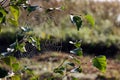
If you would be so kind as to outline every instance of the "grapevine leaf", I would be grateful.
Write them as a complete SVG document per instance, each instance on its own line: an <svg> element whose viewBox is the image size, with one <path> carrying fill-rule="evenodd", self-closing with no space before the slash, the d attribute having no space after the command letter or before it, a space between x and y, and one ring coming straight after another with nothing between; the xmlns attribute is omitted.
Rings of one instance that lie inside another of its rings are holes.
<svg viewBox="0 0 120 80"><path fill-rule="evenodd" d="M80 29L82 25L82 21L81 17L77 16L73 16L73 20L76 26L77 26L77 30L79 31L79 29Z"/></svg>
<svg viewBox="0 0 120 80"><path fill-rule="evenodd" d="M16 5L25 4L27 0L18 0L17 3L18 4Z"/></svg>
<svg viewBox="0 0 120 80"><path fill-rule="evenodd" d="M74 42L70 41L68 42L71 44L72 44L77 48L79 48L81 45L81 41Z"/></svg>
<svg viewBox="0 0 120 80"><path fill-rule="evenodd" d="M16 19L10 18L8 20L10 24L15 25L13 26L18 26L18 21L14 20Z"/></svg>
<svg viewBox="0 0 120 80"><path fill-rule="evenodd" d="M15 71L19 70L19 63L13 63L12 65L12 69Z"/></svg>
<svg viewBox="0 0 120 80"><path fill-rule="evenodd" d="M25 44L26 43L22 43L20 44L18 43L16 47L16 50L18 50L22 52L25 52L24 48Z"/></svg>
<svg viewBox="0 0 120 80"><path fill-rule="evenodd" d="M62 67L56 68L53 70L55 71L53 72L58 73L62 75L64 74L65 67L61 66Z"/></svg>
<svg viewBox="0 0 120 80"><path fill-rule="evenodd" d="M70 51L70 53L75 54L79 56L82 56L83 54L82 49L81 48L77 48L75 49Z"/></svg>
<svg viewBox="0 0 120 80"><path fill-rule="evenodd" d="M102 55L94 58L93 59L92 61L93 65L94 66L100 70L101 72L105 72L106 70L106 66L107 62L106 61L106 57Z"/></svg>
<svg viewBox="0 0 120 80"><path fill-rule="evenodd" d="M48 8L47 10L46 8L46 13L48 13L55 10L55 8Z"/></svg>
<svg viewBox="0 0 120 80"><path fill-rule="evenodd" d="M32 31L32 29L28 27L20 27L20 29L24 32L28 32Z"/></svg>
<svg viewBox="0 0 120 80"><path fill-rule="evenodd" d="M72 73L77 72L81 73L82 71L82 69L79 65L79 67L72 69L71 72L74 72Z"/></svg>
<svg viewBox="0 0 120 80"><path fill-rule="evenodd" d="M1 25L0 27L0 33L1 31Z"/></svg>
<svg viewBox="0 0 120 80"><path fill-rule="evenodd" d="M61 6L61 10L65 10L65 7L63 6Z"/></svg>
<svg viewBox="0 0 120 80"><path fill-rule="evenodd" d="M89 14L87 14L86 16L85 14L85 19L89 22L92 27L94 27L95 23L95 21L93 17Z"/></svg>
<svg viewBox="0 0 120 80"><path fill-rule="evenodd" d="M72 80L80 80L78 79L74 77L73 76Z"/></svg>
<svg viewBox="0 0 120 80"><path fill-rule="evenodd" d="M15 62L16 62L16 58L11 56L7 57L6 57L2 59L8 66L12 67L12 63Z"/></svg>
<svg viewBox="0 0 120 80"><path fill-rule="evenodd" d="M75 65L75 64L70 62L70 63L67 64L71 66L74 67Z"/></svg>
<svg viewBox="0 0 120 80"><path fill-rule="evenodd" d="M26 67L25 72L26 70L27 74L33 75L34 73L32 69Z"/></svg>
<svg viewBox="0 0 120 80"><path fill-rule="evenodd" d="M18 75L13 76L12 77L11 76L12 80L21 80L20 76Z"/></svg>
<svg viewBox="0 0 120 80"><path fill-rule="evenodd" d="M35 76L34 76L29 79L31 80L37 80L39 79Z"/></svg>
<svg viewBox="0 0 120 80"><path fill-rule="evenodd" d="M4 23L5 21L7 12L2 8L0 6L0 23Z"/></svg>
<svg viewBox="0 0 120 80"><path fill-rule="evenodd" d="M81 45L81 41L76 41L78 42L75 42L74 46L77 48L79 48Z"/></svg>
<svg viewBox="0 0 120 80"><path fill-rule="evenodd" d="M6 19L6 17L4 15L2 18L0 13L0 23L5 23Z"/></svg>
<svg viewBox="0 0 120 80"><path fill-rule="evenodd" d="M5 16L7 13L7 11L3 8L0 7L0 12Z"/></svg>
<svg viewBox="0 0 120 80"><path fill-rule="evenodd" d="M19 15L20 11L19 13L19 8L16 6L10 6L11 13L13 14L15 21L18 21Z"/></svg>
<svg viewBox="0 0 120 80"><path fill-rule="evenodd" d="M10 57L6 57L4 59L3 57L3 61L8 65L11 66L12 62Z"/></svg>
<svg viewBox="0 0 120 80"><path fill-rule="evenodd" d="M40 47L40 39L37 37L31 37L32 43L35 44L36 48L40 51L41 50Z"/></svg>
<svg viewBox="0 0 120 80"><path fill-rule="evenodd" d="M74 42L73 41L69 41L70 44L74 44Z"/></svg>
<svg viewBox="0 0 120 80"><path fill-rule="evenodd" d="M31 12L36 10L38 7L39 6L29 6L28 5L27 10L30 14Z"/></svg>

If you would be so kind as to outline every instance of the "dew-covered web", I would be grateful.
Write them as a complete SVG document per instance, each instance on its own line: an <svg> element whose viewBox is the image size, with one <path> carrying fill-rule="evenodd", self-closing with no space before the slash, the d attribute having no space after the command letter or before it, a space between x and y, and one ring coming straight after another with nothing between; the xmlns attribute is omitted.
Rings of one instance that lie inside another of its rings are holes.
<svg viewBox="0 0 120 80"><path fill-rule="evenodd" d="M54 34L60 35L61 35L61 34L58 28L53 28L49 29L50 33L45 33L48 31L42 30L44 31L40 31L51 36L49 37L51 38L47 38L41 39L39 36L40 40L40 51L36 51L38 50L35 48L36 47L31 44L30 45L26 44L27 47L24 48L26 48L26 52L22 54L18 55L18 52L17 55L19 57L32 57L37 54L42 54L51 52L55 52L59 53L63 50L62 49L63 40L59 38L53 37L54 36L56 35Z"/></svg>
<svg viewBox="0 0 120 80"><path fill-rule="evenodd" d="M44 52L48 52L49 54L49 51L61 52L62 50L62 48L63 40L61 39L62 35L60 29L61 31L61 27L59 26L55 26L55 22L53 20L52 18L53 24L51 23L50 25L48 21L49 27L48 25L46 26L47 25L42 26L43 28L42 27L42 32L47 36L45 37L49 36L49 38L47 38L43 39L40 43L41 47L41 50L44 54Z"/></svg>
<svg viewBox="0 0 120 80"><path fill-rule="evenodd" d="M41 51L46 52L52 51L61 52L62 48L62 40L52 39L48 39L41 42Z"/></svg>

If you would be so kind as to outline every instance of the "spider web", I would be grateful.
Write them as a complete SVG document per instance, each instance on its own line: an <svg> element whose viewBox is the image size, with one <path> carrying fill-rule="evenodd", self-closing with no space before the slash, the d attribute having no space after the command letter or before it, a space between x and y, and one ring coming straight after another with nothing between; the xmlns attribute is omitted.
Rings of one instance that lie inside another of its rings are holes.
<svg viewBox="0 0 120 80"><path fill-rule="evenodd" d="M41 42L41 51L44 52L54 51L57 52L61 52L62 48L62 40L52 39L48 39Z"/></svg>

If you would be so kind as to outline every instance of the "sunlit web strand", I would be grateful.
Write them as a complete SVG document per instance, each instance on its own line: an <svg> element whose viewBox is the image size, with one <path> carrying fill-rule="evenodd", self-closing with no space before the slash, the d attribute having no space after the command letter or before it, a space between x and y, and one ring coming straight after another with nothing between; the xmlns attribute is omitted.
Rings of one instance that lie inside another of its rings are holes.
<svg viewBox="0 0 120 80"><path fill-rule="evenodd" d="M52 39L48 40L44 40L41 44L41 50L44 52L52 51L61 52L62 48L62 40L58 41L55 40L57 39Z"/></svg>

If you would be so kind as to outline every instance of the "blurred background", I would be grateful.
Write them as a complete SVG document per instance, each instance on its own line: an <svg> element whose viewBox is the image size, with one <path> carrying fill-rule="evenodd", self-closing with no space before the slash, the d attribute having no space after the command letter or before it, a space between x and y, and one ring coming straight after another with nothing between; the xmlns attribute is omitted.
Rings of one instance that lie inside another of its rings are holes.
<svg viewBox="0 0 120 80"><path fill-rule="evenodd" d="M21 11L20 20L19 18L20 26L27 26L32 27L35 34L42 39L42 47L41 47L44 53L49 53L53 54L59 52L66 55L70 53L68 52L75 47L69 44L69 41L75 41L82 40L82 46L85 57L84 59L87 61L93 56L100 55L105 55L108 59L108 66L106 74L104 76L100 73L98 71L94 71L94 68L90 73L89 70L91 69L88 69L89 64L85 65L84 64L85 71L83 71L84 74L89 73L97 74L99 78L97 79L96 77L96 80L119 80L120 78L120 0L31 0L31 5L37 5L44 8L54 8L64 6L64 10L58 11L54 11L47 13L45 13L44 9L40 9L35 11L31 13L27 17L27 12L24 10ZM17 29L17 28L10 26L12 25L7 25L3 27L2 26L2 31L0 33L0 52L1 52L5 51L9 44L13 43L15 39L15 33ZM71 22L69 16L71 13L77 15L81 15L83 20L83 24L81 29L78 32L76 28ZM86 22L84 18L85 14L89 14L93 16L95 20L95 26L93 27ZM47 58L45 57L51 55L49 54L42 56L41 57ZM89 77L92 75L88 75L88 80L93 78ZM62 58L64 58L63 55ZM59 59L61 58L60 56Z"/></svg>

